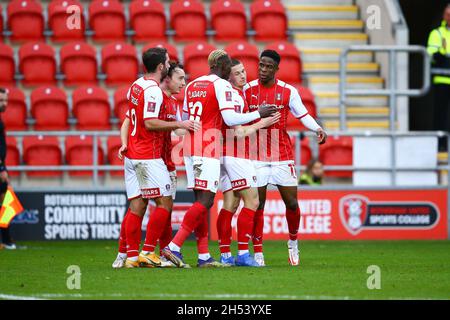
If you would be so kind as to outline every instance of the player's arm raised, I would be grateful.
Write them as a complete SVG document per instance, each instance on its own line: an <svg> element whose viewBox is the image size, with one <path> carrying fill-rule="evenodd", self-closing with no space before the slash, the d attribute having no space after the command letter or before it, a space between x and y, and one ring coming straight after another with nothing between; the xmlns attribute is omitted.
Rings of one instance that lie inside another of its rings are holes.
<svg viewBox="0 0 450 320"><path fill-rule="evenodd" d="M294 87L290 87L291 93L289 104L290 109L293 115L302 122L305 127L317 134L319 144L325 144L327 137L327 133L320 126L316 121L308 112L302 101L298 92Z"/></svg>

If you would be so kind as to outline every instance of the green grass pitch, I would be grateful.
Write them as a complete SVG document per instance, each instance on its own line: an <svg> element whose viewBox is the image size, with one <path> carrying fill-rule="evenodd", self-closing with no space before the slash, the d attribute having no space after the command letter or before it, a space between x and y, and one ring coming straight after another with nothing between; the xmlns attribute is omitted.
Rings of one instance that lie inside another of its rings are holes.
<svg viewBox="0 0 450 320"><path fill-rule="evenodd" d="M115 241L63 241L59 242L25 242L27 249L14 251L0 250L0 298L5 299L29 297L48 299L270 299L450 299L450 241L305 241L301 242L301 262L299 267L288 266L286 241L265 241L266 268L245 268L239 267L216 269L196 269L196 248L194 242L189 241L185 244L184 253L186 261L192 265L193 269L130 269L112 270L111 265L115 258L117 245ZM78 265L81 271L80 289L68 290L67 285L68 274L66 269L71 265ZM368 289L367 280L371 276L366 269L372 265L379 266L381 274L381 289ZM217 243L210 242L210 250L217 259L218 255Z"/></svg>

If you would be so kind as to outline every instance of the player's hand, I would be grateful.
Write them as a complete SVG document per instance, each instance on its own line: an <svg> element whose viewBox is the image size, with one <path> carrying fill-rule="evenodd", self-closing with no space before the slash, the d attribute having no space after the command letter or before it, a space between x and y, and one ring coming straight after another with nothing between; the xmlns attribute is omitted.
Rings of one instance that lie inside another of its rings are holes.
<svg viewBox="0 0 450 320"><path fill-rule="evenodd" d="M197 131L199 130L201 126L200 122L192 120L186 120L180 122L180 128L192 131Z"/></svg>
<svg viewBox="0 0 450 320"><path fill-rule="evenodd" d="M271 105L263 104L259 107L258 111L260 115L261 118L266 118L271 116L278 111L276 105Z"/></svg>
<svg viewBox="0 0 450 320"><path fill-rule="evenodd" d="M324 144L326 142L327 138L327 133L321 128L319 129L318 129L316 133L318 138L318 144Z"/></svg>
<svg viewBox="0 0 450 320"><path fill-rule="evenodd" d="M118 151L118 158L121 160L123 160L124 154L127 150L127 146L126 145L122 145Z"/></svg>
<svg viewBox="0 0 450 320"><path fill-rule="evenodd" d="M269 117L262 119L261 118L261 123L263 128L269 127L274 124L278 122L279 121L281 117L281 113L280 112L276 112L275 114Z"/></svg>

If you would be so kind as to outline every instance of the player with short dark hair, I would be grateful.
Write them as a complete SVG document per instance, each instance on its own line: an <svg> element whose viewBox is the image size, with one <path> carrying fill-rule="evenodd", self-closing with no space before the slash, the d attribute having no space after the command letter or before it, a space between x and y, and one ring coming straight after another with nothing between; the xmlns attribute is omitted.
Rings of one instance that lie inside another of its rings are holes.
<svg viewBox="0 0 450 320"><path fill-rule="evenodd" d="M309 114L303 103L297 90L292 86L276 78L277 73L281 59L280 55L274 50L264 50L260 56L258 75L258 79L248 83L244 89L245 94L250 110L255 110L261 105L269 104L274 105L281 114L280 121L258 133L259 149L258 159L256 162L257 180L260 204L255 216L255 224L253 232L253 241L256 261L261 265L265 265L262 247L264 220L263 214L268 183L277 186L286 208L286 216L289 232L288 251L290 265L299 265L299 257L297 237L300 220L300 213L297 196L297 179L291 142L286 128L289 111L309 129L317 133L319 145L325 143L327 136L325 132Z"/></svg>

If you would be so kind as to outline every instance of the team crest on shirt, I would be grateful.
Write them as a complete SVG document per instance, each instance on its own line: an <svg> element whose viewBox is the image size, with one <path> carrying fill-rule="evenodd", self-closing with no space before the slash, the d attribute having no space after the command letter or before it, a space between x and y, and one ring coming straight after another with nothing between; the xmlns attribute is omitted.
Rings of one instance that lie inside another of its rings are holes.
<svg viewBox="0 0 450 320"><path fill-rule="evenodd" d="M281 94L279 93L277 93L276 100L281 100Z"/></svg>
<svg viewBox="0 0 450 320"><path fill-rule="evenodd" d="M230 91L226 91L225 93L226 101L232 101L232 92Z"/></svg>
<svg viewBox="0 0 450 320"><path fill-rule="evenodd" d="M136 86L134 86L133 89L133 93L136 95L140 95L142 90L140 87Z"/></svg>
<svg viewBox="0 0 450 320"><path fill-rule="evenodd" d="M148 102L147 107L147 112L154 112L156 109L156 103L154 102Z"/></svg>

